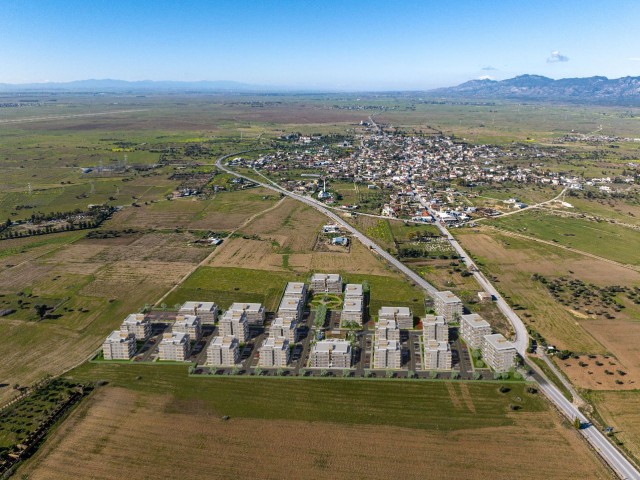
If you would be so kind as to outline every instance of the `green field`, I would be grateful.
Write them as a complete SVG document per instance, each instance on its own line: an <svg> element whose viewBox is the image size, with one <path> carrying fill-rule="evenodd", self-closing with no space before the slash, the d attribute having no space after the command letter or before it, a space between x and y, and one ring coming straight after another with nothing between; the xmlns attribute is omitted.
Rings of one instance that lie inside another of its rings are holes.
<svg viewBox="0 0 640 480"><path fill-rule="evenodd" d="M595 222L574 218L566 218L537 211L528 211L519 214L495 220L491 224L501 228L580 250L625 264L640 265L640 236L636 231L623 227L605 222Z"/></svg>

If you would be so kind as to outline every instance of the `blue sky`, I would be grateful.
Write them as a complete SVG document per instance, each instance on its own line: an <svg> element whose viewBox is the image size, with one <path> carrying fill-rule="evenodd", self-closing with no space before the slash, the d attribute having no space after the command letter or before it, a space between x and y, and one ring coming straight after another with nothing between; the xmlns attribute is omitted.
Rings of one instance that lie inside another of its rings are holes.
<svg viewBox="0 0 640 480"><path fill-rule="evenodd" d="M16 83L105 78L132 80L234 80L253 84L328 89L421 89L452 85L485 75L499 80L528 72L553 77L604 75L611 78L640 75L640 1L508 1L316 0L265 1L67 0L2 0L0 7L0 82Z"/></svg>

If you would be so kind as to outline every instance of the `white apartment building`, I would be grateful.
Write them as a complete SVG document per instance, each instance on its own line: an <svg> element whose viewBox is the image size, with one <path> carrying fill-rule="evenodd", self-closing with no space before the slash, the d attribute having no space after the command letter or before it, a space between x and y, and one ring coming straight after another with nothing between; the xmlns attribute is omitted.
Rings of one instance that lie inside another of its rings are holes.
<svg viewBox="0 0 640 480"><path fill-rule="evenodd" d="M259 351L259 366L264 367L285 367L288 365L290 353L289 342L285 337L273 337L269 336L264 342Z"/></svg>
<svg viewBox="0 0 640 480"><path fill-rule="evenodd" d="M188 334L180 332L164 333L163 337L159 345L159 359L166 361L183 361L188 360L190 339Z"/></svg>
<svg viewBox="0 0 640 480"><path fill-rule="evenodd" d="M319 293L323 292L327 293L342 294L342 280L340 274L331 274L317 273L312 275L311 282L311 288L315 293Z"/></svg>
<svg viewBox="0 0 640 480"><path fill-rule="evenodd" d="M395 320L386 320L382 319L377 322L375 332L375 337L376 341L379 339L391 340L400 341L400 330Z"/></svg>
<svg viewBox="0 0 640 480"><path fill-rule="evenodd" d="M249 340L249 329L246 312L242 310L233 310L229 309L222 316L219 323L219 334L223 336L234 336L242 343L243 343Z"/></svg>
<svg viewBox="0 0 640 480"><path fill-rule="evenodd" d="M469 314L460 316L460 336L467 344L471 349L478 349L482 348L484 337L491 334L491 325L478 314Z"/></svg>
<svg viewBox="0 0 640 480"><path fill-rule="evenodd" d="M178 312L178 315L191 315L198 316L200 319L202 324L212 324L217 321L218 313L218 306L213 302L186 301L181 307Z"/></svg>
<svg viewBox="0 0 640 480"><path fill-rule="evenodd" d="M327 339L317 342L312 348L310 358L310 366L314 368L350 368L352 359L352 349L350 344L347 340L335 339Z"/></svg>
<svg viewBox="0 0 640 480"><path fill-rule="evenodd" d="M463 305L461 300L450 291L441 291L435 293L434 300L434 307L437 315L444 316L447 321L457 321L459 317L463 314Z"/></svg>
<svg viewBox="0 0 640 480"><path fill-rule="evenodd" d="M190 340L197 342L201 340L202 336L202 329L201 322L199 317L194 315L178 315L173 325L172 330L174 332L186 333L189 334Z"/></svg>
<svg viewBox="0 0 640 480"><path fill-rule="evenodd" d="M513 343L508 341L503 335L499 334L484 335L482 350L482 357L487 365L497 372L506 372L514 366L517 352Z"/></svg>
<svg viewBox="0 0 640 480"><path fill-rule="evenodd" d="M229 309L231 311L244 312L246 316L246 319L249 325L255 325L260 326L264 325L265 315L265 310L262 304L258 303L233 303Z"/></svg>
<svg viewBox="0 0 640 480"><path fill-rule="evenodd" d="M287 339L291 344L298 342L298 334L299 334L296 322L294 319L288 319L280 317L276 317L273 321L270 327L269 332L269 336L274 338L283 337Z"/></svg>
<svg viewBox="0 0 640 480"><path fill-rule="evenodd" d="M284 318L291 319L298 321L302 319L304 310L304 301L302 297L290 297L284 296L281 301L278 309L277 316Z"/></svg>
<svg viewBox="0 0 640 480"><path fill-rule="evenodd" d="M443 341L430 340L425 342L424 346L423 361L424 370L450 370L452 365L452 357L450 347L448 343Z"/></svg>
<svg viewBox="0 0 640 480"><path fill-rule="evenodd" d="M129 360L135 354L136 348L136 339L135 334L120 330L115 330L107 337L102 346L103 356L105 360Z"/></svg>
<svg viewBox="0 0 640 480"><path fill-rule="evenodd" d="M137 340L145 340L150 337L152 329L150 320L140 313L135 313L127 316L119 328L123 332L134 334Z"/></svg>
<svg viewBox="0 0 640 480"><path fill-rule="evenodd" d="M217 336L212 339L207 349L207 365L220 366L233 366L238 363L240 358L239 347L239 340L233 336Z"/></svg>
<svg viewBox="0 0 640 480"><path fill-rule="evenodd" d="M448 342L449 338L449 327L446 319L442 316L427 315L422 319L423 331L423 336L425 344L430 340L435 340L439 342Z"/></svg>
<svg viewBox="0 0 640 480"><path fill-rule="evenodd" d="M285 288L283 297L300 297L304 300L306 300L307 292L307 288L304 282L288 282Z"/></svg>
<svg viewBox="0 0 640 480"><path fill-rule="evenodd" d="M356 297L349 297L344 300L341 316L341 320L344 325L344 322L354 322L358 324L358 325L362 325L363 321L363 299Z"/></svg>
<svg viewBox="0 0 640 480"><path fill-rule="evenodd" d="M413 328L413 316L411 310L407 307L394 307L384 306L380 308L378 316L379 320L394 320L397 324L400 329L408 330Z"/></svg>
<svg viewBox="0 0 640 480"><path fill-rule="evenodd" d="M376 341L374 351L374 368L379 369L400 369L402 360L401 350L399 342L395 340L389 340L382 338L377 338Z"/></svg>
<svg viewBox="0 0 640 480"><path fill-rule="evenodd" d="M344 291L344 295L345 299L350 298L358 298L363 299L363 288L362 284L346 284Z"/></svg>

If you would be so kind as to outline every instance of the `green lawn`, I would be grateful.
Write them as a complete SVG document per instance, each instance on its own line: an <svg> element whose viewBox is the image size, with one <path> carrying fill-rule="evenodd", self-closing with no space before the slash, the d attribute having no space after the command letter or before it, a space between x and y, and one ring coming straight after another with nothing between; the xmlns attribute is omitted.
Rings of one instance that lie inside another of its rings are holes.
<svg viewBox="0 0 640 480"><path fill-rule="evenodd" d="M414 316L421 316L425 314L424 305L425 296L423 291L417 287L413 286L409 281L403 278L380 276L343 273L343 281L346 283L361 283L366 280L370 286L370 299L369 310L372 317L377 315L379 309L383 306L404 306L409 307L412 311Z"/></svg>

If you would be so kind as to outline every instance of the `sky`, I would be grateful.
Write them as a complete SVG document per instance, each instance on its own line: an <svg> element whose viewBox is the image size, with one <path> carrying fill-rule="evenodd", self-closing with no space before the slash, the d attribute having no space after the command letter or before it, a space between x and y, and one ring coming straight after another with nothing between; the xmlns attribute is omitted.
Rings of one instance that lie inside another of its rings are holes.
<svg viewBox="0 0 640 480"><path fill-rule="evenodd" d="M340 90L417 90L455 85L476 78L504 79L523 74L536 74L556 78L602 75L612 78L640 75L640 0L595 1L419 0L273 0L269 1L219 0L200 1L172 0L0 0L0 83L27 83L109 78L127 80L229 80L264 86Z"/></svg>

